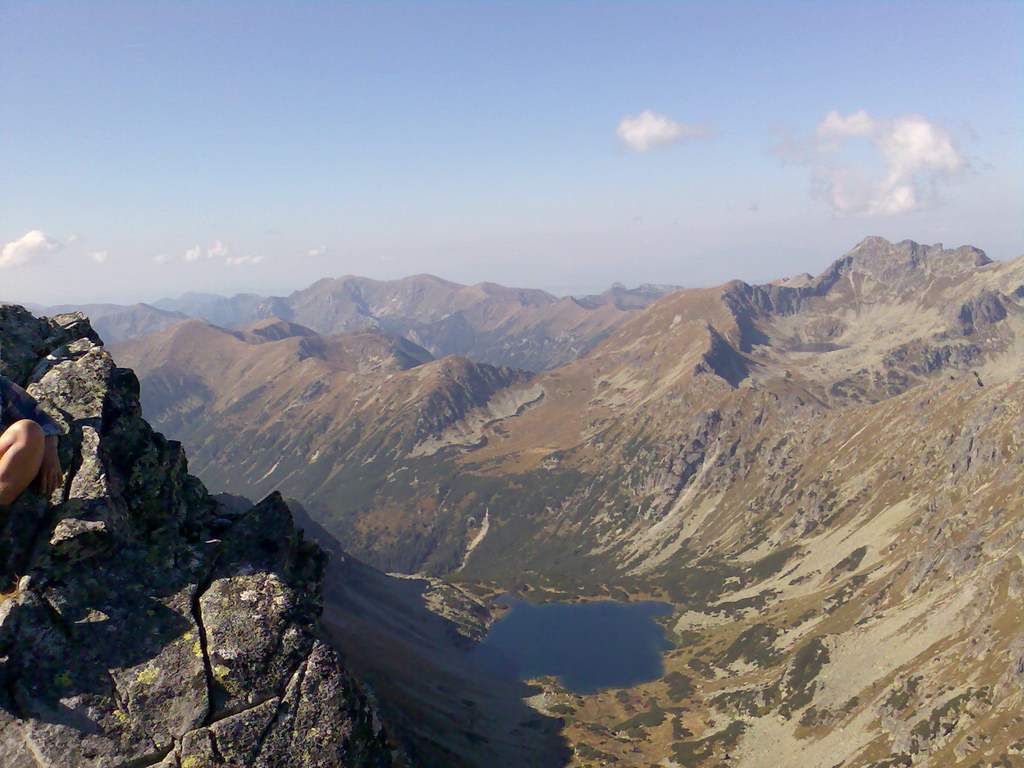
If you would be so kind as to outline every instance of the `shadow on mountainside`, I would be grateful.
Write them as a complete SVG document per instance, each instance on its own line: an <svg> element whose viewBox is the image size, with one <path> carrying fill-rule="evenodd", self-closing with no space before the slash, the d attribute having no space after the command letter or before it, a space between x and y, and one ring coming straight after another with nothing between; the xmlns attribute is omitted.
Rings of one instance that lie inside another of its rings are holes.
<svg viewBox="0 0 1024 768"><path fill-rule="evenodd" d="M425 579L390 577L345 554L338 541L308 517L299 505L290 502L296 524L331 554L323 584L324 607L323 622L351 669L370 682L388 721L399 724L408 753L423 766L478 768L559 768L568 764L573 752L562 734L563 720L542 715L522 701L538 691L518 681L491 677L466 662L465 653L475 642L461 634L456 623L427 609L425 593L431 585Z"/></svg>

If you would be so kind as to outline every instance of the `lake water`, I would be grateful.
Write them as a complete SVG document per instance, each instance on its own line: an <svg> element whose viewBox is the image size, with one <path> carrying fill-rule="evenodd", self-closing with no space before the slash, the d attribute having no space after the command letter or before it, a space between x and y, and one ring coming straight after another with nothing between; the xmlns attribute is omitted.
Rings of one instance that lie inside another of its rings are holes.
<svg viewBox="0 0 1024 768"><path fill-rule="evenodd" d="M666 640L663 629L652 617L671 613L672 606L657 602L624 603L609 601L533 604L518 599L502 598L501 602L508 603L512 609L492 626L485 640L469 653L469 659L492 674L526 680L540 676L557 676L564 687L577 694L590 694L606 688L626 688L657 679L663 675L662 654L674 646Z"/></svg>

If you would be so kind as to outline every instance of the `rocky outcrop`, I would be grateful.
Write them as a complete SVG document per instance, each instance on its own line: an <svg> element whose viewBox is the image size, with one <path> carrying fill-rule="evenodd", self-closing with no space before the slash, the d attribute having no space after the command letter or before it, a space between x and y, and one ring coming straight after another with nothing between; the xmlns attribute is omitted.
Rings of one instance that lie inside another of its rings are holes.
<svg viewBox="0 0 1024 768"><path fill-rule="evenodd" d="M0 599L0 764L7 768L56 768L256 766L389 766L394 761L376 712L320 633L320 581L327 557L294 529L288 509L276 494L244 512L217 505L197 479L188 475L182 447L154 432L140 416L137 380L131 371L116 367L81 314L38 320L18 307L0 307L0 373L23 383L64 430L59 449L67 473L64 485L47 501L30 491L0 515L0 577L7 587Z"/></svg>

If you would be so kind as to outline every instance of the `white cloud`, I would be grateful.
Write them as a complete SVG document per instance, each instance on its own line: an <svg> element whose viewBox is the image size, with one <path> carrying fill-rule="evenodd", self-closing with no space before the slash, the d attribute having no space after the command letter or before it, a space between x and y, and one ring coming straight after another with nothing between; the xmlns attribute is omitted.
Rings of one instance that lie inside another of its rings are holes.
<svg viewBox="0 0 1024 768"><path fill-rule="evenodd" d="M200 246L194 246L188 249L181 258L187 263L194 264L201 259L223 259L226 261L231 254L231 250L226 244L222 243L219 240L207 249Z"/></svg>
<svg viewBox="0 0 1024 768"><path fill-rule="evenodd" d="M207 250L207 257L212 258L223 258L226 260L231 257L231 249L224 243L218 240L211 248Z"/></svg>
<svg viewBox="0 0 1024 768"><path fill-rule="evenodd" d="M969 164L948 132L918 114L908 114L893 118L875 118L861 110L848 115L832 111L818 124L813 138L802 142L786 136L776 150L790 161L812 166L812 185L840 216L885 216L905 213L932 207L938 203L938 183L968 170ZM866 144L869 153L868 162L856 151Z"/></svg>
<svg viewBox="0 0 1024 768"><path fill-rule="evenodd" d="M322 256L326 254L327 250L326 246L322 245L311 249L307 251L307 256L312 257L317 257Z"/></svg>
<svg viewBox="0 0 1024 768"><path fill-rule="evenodd" d="M33 230L28 232L19 239L6 244L0 254L0 268L23 264L59 250L64 247L62 242L38 230Z"/></svg>
<svg viewBox="0 0 1024 768"><path fill-rule="evenodd" d="M259 263L264 260L264 256L235 255L231 247L218 239L213 245L207 248L197 245L187 250L183 256L183 260L188 263L193 263L203 260L220 260L228 266L234 266Z"/></svg>
<svg viewBox="0 0 1024 768"><path fill-rule="evenodd" d="M862 110L847 116L840 115L837 111L833 110L827 115L817 127L817 135L822 136L869 136L875 131L876 121L868 115L866 111Z"/></svg>
<svg viewBox="0 0 1024 768"><path fill-rule="evenodd" d="M257 264L264 261L264 256L260 255L261 256L243 255L245 256L227 256L224 263L230 266L235 266Z"/></svg>
<svg viewBox="0 0 1024 768"><path fill-rule="evenodd" d="M152 261L157 264L163 265L169 263L171 259L169 256L163 254L159 254L152 257Z"/></svg>
<svg viewBox="0 0 1024 768"><path fill-rule="evenodd" d="M645 152L656 147L667 146L689 139L705 137L710 133L708 125L689 125L681 123L666 115L655 113L648 109L636 116L626 116L621 119L616 129L619 137L629 148L637 152Z"/></svg>
<svg viewBox="0 0 1024 768"><path fill-rule="evenodd" d="M108 255L107 251L96 251L89 254L89 258L98 264L104 264L108 259Z"/></svg>
<svg viewBox="0 0 1024 768"><path fill-rule="evenodd" d="M224 242L217 240L214 245L208 248L204 248L198 244L186 251L182 258L187 263L195 263L203 259L225 258L230 256L231 250Z"/></svg>

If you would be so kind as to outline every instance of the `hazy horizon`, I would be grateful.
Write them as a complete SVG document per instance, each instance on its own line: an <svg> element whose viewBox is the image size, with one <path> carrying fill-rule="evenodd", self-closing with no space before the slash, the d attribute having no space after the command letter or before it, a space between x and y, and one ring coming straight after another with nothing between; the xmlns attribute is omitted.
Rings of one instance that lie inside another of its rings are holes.
<svg viewBox="0 0 1024 768"><path fill-rule="evenodd" d="M383 280L427 272L465 285L485 281L567 295L598 293L612 284L716 285L731 279L759 282L822 269L868 235L979 248L998 261L1024 252L1024 102L1024 5L1012 2L541 3L11 2L0 5L0 124L0 298L38 304L152 301L188 292L287 294L321 278L352 274Z"/></svg>
<svg viewBox="0 0 1024 768"><path fill-rule="evenodd" d="M144 297L127 293L120 299L101 298L93 301L55 301L51 302L23 301L0 295L0 302L46 307L71 305L76 306L84 305L117 304L130 305L140 303L152 305L161 301L182 299L187 294L205 294L228 298L242 294L253 294L266 297L285 297L296 291L300 291L323 279L365 278L373 280L397 280L421 276L434 277L445 281L467 285L498 282L491 280L481 280L474 283L461 283L441 275L421 272L392 278L378 278L356 274L325 275L307 283L279 291L261 291L257 290L221 292L213 290L190 289L176 293L169 293ZM838 253L817 268L802 270L761 280L747 280L741 275L714 283L683 285L649 281L643 283L615 280L590 290L572 290L566 291L550 290L542 286L525 284L517 285L499 283L505 287L516 289L536 289L543 290L559 298L570 297L578 298L603 293L618 285L630 290L639 288L645 285L668 285L679 289L709 287L735 279L754 284L792 277L806 272L816 276L844 254ZM925 245L942 245L948 249L974 244L943 244L921 243ZM1007 260L993 258L993 262ZM914 238L901 238L905 240Z"/></svg>

